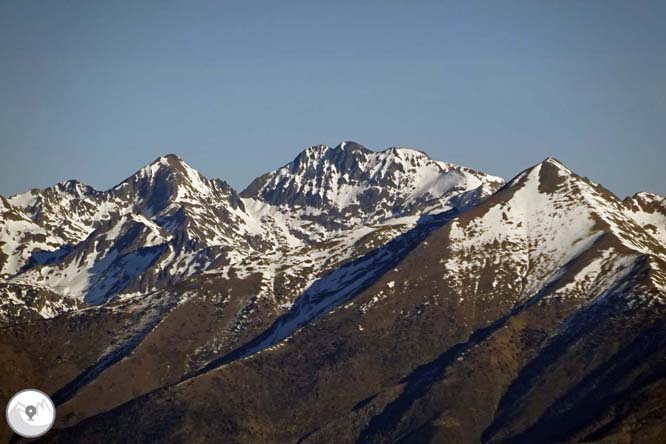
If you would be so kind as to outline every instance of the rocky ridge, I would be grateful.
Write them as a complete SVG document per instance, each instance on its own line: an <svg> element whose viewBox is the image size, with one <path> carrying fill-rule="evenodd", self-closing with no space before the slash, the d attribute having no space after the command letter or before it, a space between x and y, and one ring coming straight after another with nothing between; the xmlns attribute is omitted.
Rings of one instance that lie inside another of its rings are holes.
<svg viewBox="0 0 666 444"><path fill-rule="evenodd" d="M44 442L124 442L129 435L137 442L180 442L184 440L267 443L413 443L436 442L497 443L570 442L659 443L664 432L666 323L666 248L664 241L663 197L642 192L623 201L550 157L505 183L489 175L436 161L413 149L391 149L375 153L349 141L334 148L311 146L290 163L257 179L241 194L201 176L173 155L161 158L110 191L93 193L108 218L84 214L63 233L38 244L32 233L52 233L42 225L59 216L41 216L19 196L3 202L7 213L23 222L7 231L36 245L7 255L24 264L4 282L15 313L0 340L2 397L27 384L51 393L58 406L58 424ZM22 320L18 287L43 289L34 308ZM51 258L35 260L43 250L55 252Z"/></svg>

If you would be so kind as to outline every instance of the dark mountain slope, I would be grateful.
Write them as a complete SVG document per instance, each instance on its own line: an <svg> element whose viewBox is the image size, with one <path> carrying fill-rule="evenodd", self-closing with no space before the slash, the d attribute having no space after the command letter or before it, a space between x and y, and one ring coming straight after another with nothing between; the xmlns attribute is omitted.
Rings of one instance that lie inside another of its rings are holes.
<svg viewBox="0 0 666 444"><path fill-rule="evenodd" d="M438 228L394 266L361 291L304 324L284 341L171 386L164 387L48 436L47 442L127 442L128 436L136 442L385 443L462 442L587 442L614 439L618 442L658 443L664 404L663 373L666 270L663 245L625 213L626 207L607 191L576 176L553 158L522 173L489 199Z"/></svg>
<svg viewBox="0 0 666 444"><path fill-rule="evenodd" d="M383 202L396 210L351 218L336 229L312 220L310 211L335 218L332 208L310 208L302 212L290 203L274 206L258 196L241 198L222 181L206 179L174 155L159 158L110 190L101 192L74 182L15 196L4 204L21 222L13 228L17 242L7 251L24 262L5 284L9 290L6 307L12 321L0 338L1 355L9 364L0 369L0 378L8 382L2 392L4 397L26 385L43 388L53 396L58 406L58 427L70 426L150 392L216 366L220 359L246 348L285 318L297 319L266 346L273 345L297 328L330 311L371 284L454 212L453 208L474 205L499 186L501 180L468 169L438 162L415 150L393 149L371 155L389 168L380 173L364 173L354 179L356 189L388 187ZM46 233L61 224L66 230L49 244L37 243L25 249L18 238L32 231ZM336 172L344 176L377 165L336 161ZM359 209L355 194L345 201L352 213ZM93 305L79 312L81 298ZM16 290L19 286L27 289L23 298ZM49 297L35 298L38 289ZM378 178L395 184L371 182ZM41 322L20 324L35 318ZM309 195L305 188L295 192ZM14 378L18 369L23 378Z"/></svg>

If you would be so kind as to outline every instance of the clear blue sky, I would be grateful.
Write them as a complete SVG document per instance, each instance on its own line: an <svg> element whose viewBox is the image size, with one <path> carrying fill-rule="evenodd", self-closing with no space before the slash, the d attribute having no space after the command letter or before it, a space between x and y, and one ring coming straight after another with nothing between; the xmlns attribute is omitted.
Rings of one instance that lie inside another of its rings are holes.
<svg viewBox="0 0 666 444"><path fill-rule="evenodd" d="M104 190L160 155L174 151L209 177L222 177L240 190L259 174L290 161L304 146L322 143L332 145L351 139L376 150L395 145L421 148L435 158L474 167L507 178L550 155L622 196L642 189L666 195L666 2L617 1L464 1L456 2L434 1L62 1L0 0L0 194L6 195L74 177Z"/></svg>

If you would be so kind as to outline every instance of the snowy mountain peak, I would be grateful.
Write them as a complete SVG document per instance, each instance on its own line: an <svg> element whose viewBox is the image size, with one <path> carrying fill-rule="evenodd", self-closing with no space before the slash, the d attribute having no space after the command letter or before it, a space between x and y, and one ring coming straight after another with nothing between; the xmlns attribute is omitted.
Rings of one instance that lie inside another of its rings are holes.
<svg viewBox="0 0 666 444"><path fill-rule="evenodd" d="M179 157L173 154L169 154L158 158L113 188L110 192L115 198L132 203L136 211L143 213L149 217L164 212L170 213L177 210L181 205L200 206L206 202L216 206L221 204L220 200L227 202L232 208L237 208L242 204L236 192L224 182L218 179L210 180L189 165Z"/></svg>
<svg viewBox="0 0 666 444"><path fill-rule="evenodd" d="M184 177L201 175L188 165L179 157L173 154L169 154L164 156L159 157L149 164L138 170L124 181L117 185L114 189L122 188L128 184L134 182L164 180L174 181Z"/></svg>
<svg viewBox="0 0 666 444"><path fill-rule="evenodd" d="M522 187L527 180L536 181L541 192L553 192L565 181L570 179L577 180L583 180L574 173L561 162L553 157L548 157L541 162L531 167L526 169L509 181L507 185L509 188L516 187Z"/></svg>
<svg viewBox="0 0 666 444"><path fill-rule="evenodd" d="M529 208L531 212L539 206L538 202L546 202L542 211L534 215L535 221L545 225L550 224L549 217L556 214L558 218L565 217L567 213L574 215L564 224L558 223L548 227L549 231L562 231L570 229L565 224L576 224L579 228L587 225L589 233L607 233L626 249L642 254L659 256L666 259L663 248L659 245L666 239L666 214L652 214L634 203L622 202L612 193L600 185L578 175L570 170L560 162L551 157L522 172L508 184L505 190L509 195L524 196L519 206L523 208ZM499 199L500 192L492 199Z"/></svg>
<svg viewBox="0 0 666 444"><path fill-rule="evenodd" d="M654 193L646 192L638 192L632 196L625 199L626 203L630 205L634 205L638 207L652 207L652 209L657 210L660 208L666 209L666 197Z"/></svg>
<svg viewBox="0 0 666 444"><path fill-rule="evenodd" d="M354 142L344 142L334 148L319 145L307 148L290 163L255 180L241 193L242 197L261 201L271 205L333 211L338 214L379 220L400 215L408 215L425 209L442 210L454 206L450 200L456 195L474 190L486 185L486 189L479 191L478 199L490 193L502 184L502 180L473 170L442 162L434 161L423 152L407 148L392 148L379 152L374 152Z"/></svg>
<svg viewBox="0 0 666 444"><path fill-rule="evenodd" d="M101 192L97 191L92 187L77 180L67 180L43 189L33 189L29 191L11 196L9 200L14 205L24 209L33 209L45 205L53 204L60 200L65 199L67 200L98 196Z"/></svg>
<svg viewBox="0 0 666 444"><path fill-rule="evenodd" d="M47 194L63 196L68 196L72 198L81 198L89 195L93 195L99 192L92 187L77 180L66 180L51 186L43 190L33 190L24 194L36 195L40 194L40 191Z"/></svg>
<svg viewBox="0 0 666 444"><path fill-rule="evenodd" d="M166 169L171 171L176 174L194 174L192 173L200 174L179 156L175 154L166 154L155 159L151 164L147 165L144 169L155 170Z"/></svg>
<svg viewBox="0 0 666 444"><path fill-rule="evenodd" d="M552 156L549 156L540 163L548 163L566 168L564 164L556 158Z"/></svg>
<svg viewBox="0 0 666 444"><path fill-rule="evenodd" d="M335 147L330 147L326 145L314 145L307 148L297 155L293 161L286 165L291 171L304 173L308 172L311 174L317 170L320 164L332 165L338 169L344 169L352 166L354 162L360 162L370 151L361 145L354 142L343 142Z"/></svg>
<svg viewBox="0 0 666 444"><path fill-rule="evenodd" d="M461 215L451 226L450 248L458 256L446 266L455 271L468 268L457 263L462 258L475 264L502 263L512 270L519 270L524 279L519 283L521 298L531 298L542 288L577 268L573 264L579 260L583 263L590 257L601 257L586 272L600 267L609 275L626 269L638 255L660 257L662 250L658 242L638 227L634 221L626 215L624 207L612 193L572 172L560 162L551 157L522 172L505 187L474 209ZM502 245L501 258L497 257L496 245ZM452 273L451 278L456 282L465 280Z"/></svg>
<svg viewBox="0 0 666 444"><path fill-rule="evenodd" d="M156 159L156 163L158 161L177 162L184 163L183 159L179 156L176 154L172 153L168 153Z"/></svg>
<svg viewBox="0 0 666 444"><path fill-rule="evenodd" d="M175 155L161 156L109 191L97 191L74 180L0 201L0 342L6 366L0 366L0 378L17 384L50 386L62 419L48 439L70 443L83 436L90 442L155 441L154 431L168 419L169 426L161 442L189 439L194 424L201 442L401 442L552 442L607 441L584 421L597 416L602 431L618 417L645 405L644 413L627 421L629 430L654 415L662 395L666 290L666 209L663 197L643 192L623 201L549 157L503 186L502 179L450 163L433 160L424 151L398 147L375 152L351 141L334 146L317 145L305 149L291 162L255 180L240 196L220 179L208 179ZM294 383L294 375L314 375L323 370L329 375L313 384ZM619 392L639 401L602 408L598 399L617 400ZM248 385L254 390L248 410L237 408L247 396ZM542 433L524 435L522 431L545 422ZM551 435L573 423L575 435ZM446 396L455 385L471 396ZM292 415L279 415L282 404L298 410ZM208 396L212 384L226 396ZM135 426L139 416L148 433ZM218 427L220 416L232 427ZM644 397L651 386L657 398ZM637 442L630 438L607 442Z"/></svg>
<svg viewBox="0 0 666 444"><path fill-rule="evenodd" d="M6 240L2 270L17 281L44 285L68 295L97 303L113 296L159 288L202 271L232 270L239 275L246 272L238 263L257 255L292 255L320 242L335 240L350 249L360 234L375 230L400 231L414 227L421 216L471 208L501 188L504 180L472 169L431 159L426 153L412 148L394 147L376 152L347 140L334 147L319 145L308 147L287 164L256 179L240 195L221 179L208 179L176 155L160 156L109 191L98 191L74 180L0 201L0 208L17 222L5 222ZM585 226L590 237L604 225L634 251L657 251L646 233L642 239L630 232L639 224L659 239L665 231L666 218L655 202L663 200L655 195L637 195L631 205L622 203L608 192L573 173L555 158L548 158L519 175L491 200L503 199L504 194L513 195L510 206L497 213L488 226L504 225L503 212L514 221L522 237L526 228L551 234L562 230L559 224L541 225L544 215L557 212L569 222ZM133 274L125 280L122 269L132 263Z"/></svg>
<svg viewBox="0 0 666 444"><path fill-rule="evenodd" d="M567 167L564 163L553 157L548 157L541 163L542 167L553 168L561 171L561 174L569 175L576 174Z"/></svg>
<svg viewBox="0 0 666 444"><path fill-rule="evenodd" d="M369 150L363 146L355 142L351 141L342 141L336 148L336 149L345 150L357 151L370 152L370 150Z"/></svg>

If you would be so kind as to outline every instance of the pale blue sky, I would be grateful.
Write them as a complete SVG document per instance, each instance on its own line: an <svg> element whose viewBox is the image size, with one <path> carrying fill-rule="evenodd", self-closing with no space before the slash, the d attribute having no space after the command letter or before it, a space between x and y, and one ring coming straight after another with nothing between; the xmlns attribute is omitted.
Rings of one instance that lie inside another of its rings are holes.
<svg viewBox="0 0 666 444"><path fill-rule="evenodd" d="M393 145L421 148L435 158L474 167L507 178L550 155L622 196L642 189L666 195L666 148L666 2L565 1L457 2L431 1L64 1L0 0L0 194L6 195L74 177L104 190L163 153L175 152L209 177L221 177L240 190L259 174L288 162L307 145L353 140L377 150Z"/></svg>

